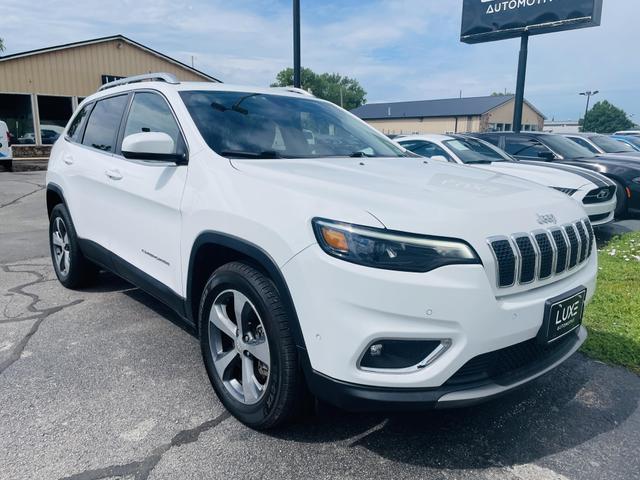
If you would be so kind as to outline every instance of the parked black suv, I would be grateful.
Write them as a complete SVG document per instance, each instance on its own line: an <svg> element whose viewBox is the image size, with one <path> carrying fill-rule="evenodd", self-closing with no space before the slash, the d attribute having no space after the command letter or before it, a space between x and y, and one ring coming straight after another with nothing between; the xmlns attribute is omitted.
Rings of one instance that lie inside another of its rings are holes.
<svg viewBox="0 0 640 480"><path fill-rule="evenodd" d="M492 132L473 135L490 142L506 151L521 161L536 162L553 162L555 168L559 164L568 164L596 171L612 179L617 185L617 198L616 217L620 218L630 211L640 212L640 160L636 157L628 157L617 155L597 155L567 138L561 135L538 132L525 132L521 133L507 132Z"/></svg>

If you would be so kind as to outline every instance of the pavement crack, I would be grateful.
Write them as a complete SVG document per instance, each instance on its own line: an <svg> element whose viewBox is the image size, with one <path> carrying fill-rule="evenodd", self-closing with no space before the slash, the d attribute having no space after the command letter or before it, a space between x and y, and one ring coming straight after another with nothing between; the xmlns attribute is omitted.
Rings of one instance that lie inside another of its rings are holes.
<svg viewBox="0 0 640 480"><path fill-rule="evenodd" d="M36 280L32 281L10 288L8 292L29 298L30 302L26 309L33 314L28 318L35 321L31 328L27 333L14 347L8 357L0 363L0 375L20 358L25 348L29 341L48 317L65 309L83 302L82 298L69 303L43 309L38 309L36 305L42 301L39 295L25 291L24 289L36 285L49 281L37 270L13 270L28 265L0 265L0 269L6 273L27 273L35 276ZM10 318L0 323L7 323L21 321L25 319ZM27 266L32 267L32 265Z"/></svg>
<svg viewBox="0 0 640 480"><path fill-rule="evenodd" d="M5 207L10 206L16 203L22 199L29 196L41 191L46 187L42 186L37 186L40 187L35 190L20 196L14 199L9 202L0 205L0 209Z"/></svg>
<svg viewBox="0 0 640 480"><path fill-rule="evenodd" d="M163 444L151 451L149 455L141 460L131 462L126 464L114 465L92 470L88 470L65 477L63 477L59 480L97 480L122 476L134 476L134 480L146 480L165 454L172 448L196 442L202 433L211 430L230 417L230 413L226 411L216 417L201 424L193 428L180 431L174 435L170 442Z"/></svg>

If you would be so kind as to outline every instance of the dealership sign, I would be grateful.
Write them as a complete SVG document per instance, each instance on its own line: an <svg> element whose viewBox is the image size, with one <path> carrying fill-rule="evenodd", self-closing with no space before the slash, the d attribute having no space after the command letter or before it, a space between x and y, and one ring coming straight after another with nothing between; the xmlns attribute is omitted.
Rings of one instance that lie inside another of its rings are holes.
<svg viewBox="0 0 640 480"><path fill-rule="evenodd" d="M463 0L463 11L461 35L461 41L468 43L478 43L517 37L526 32L532 35L600 25L602 6L602 0Z"/></svg>

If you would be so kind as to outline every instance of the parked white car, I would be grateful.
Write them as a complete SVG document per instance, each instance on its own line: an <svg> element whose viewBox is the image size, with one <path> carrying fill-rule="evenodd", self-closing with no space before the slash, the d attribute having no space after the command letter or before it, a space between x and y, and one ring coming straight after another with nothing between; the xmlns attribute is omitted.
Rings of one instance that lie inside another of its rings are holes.
<svg viewBox="0 0 640 480"><path fill-rule="evenodd" d="M613 220L616 206L616 185L604 176L597 173L576 167L565 165L532 164L518 161L502 150L487 142L468 135L447 135L426 134L406 136L397 140L400 145L417 154L423 156L475 167L514 176L553 188L570 196L582 204L592 224L597 227Z"/></svg>
<svg viewBox="0 0 640 480"><path fill-rule="evenodd" d="M81 103L62 137L53 146L46 179L51 257L58 280L69 289L86 285L99 267L116 272L171 307L200 339L204 363L215 391L230 413L254 428L270 428L294 417L309 397L305 391L347 409L440 408L468 405L509 392L558 366L578 349L588 335L581 325L583 309L596 290L597 258L593 231L581 205L563 194L511 176L423 159L408 152L341 108L297 90L246 87L212 83L182 83L166 73L114 81Z"/></svg>
<svg viewBox="0 0 640 480"><path fill-rule="evenodd" d="M11 168L12 164L12 153L10 145L10 138L11 138L9 130L5 122L0 120L0 164L5 168Z"/></svg>

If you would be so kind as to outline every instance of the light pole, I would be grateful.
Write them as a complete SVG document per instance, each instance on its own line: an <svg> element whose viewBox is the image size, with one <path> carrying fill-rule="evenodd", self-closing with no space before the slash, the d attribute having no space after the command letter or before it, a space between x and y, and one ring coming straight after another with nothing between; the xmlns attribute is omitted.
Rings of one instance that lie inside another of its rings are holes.
<svg viewBox="0 0 640 480"><path fill-rule="evenodd" d="M300 42L300 0L293 0L293 44L294 60L293 64L294 74L294 87L301 88L301 65Z"/></svg>
<svg viewBox="0 0 640 480"><path fill-rule="evenodd" d="M585 127L586 127L586 118L589 108L590 100L591 96L595 96L600 92L597 90L594 91L589 91L581 92L580 95L582 96L586 96L587 98L585 113L583 120L583 131L587 131Z"/></svg>
<svg viewBox="0 0 640 480"><path fill-rule="evenodd" d="M514 132L520 133L522 126L522 118L524 99L524 95L527 63L529 32L525 31L521 36L521 46L519 56L517 79L514 110L513 125L512 127Z"/></svg>

